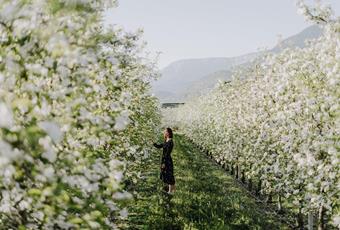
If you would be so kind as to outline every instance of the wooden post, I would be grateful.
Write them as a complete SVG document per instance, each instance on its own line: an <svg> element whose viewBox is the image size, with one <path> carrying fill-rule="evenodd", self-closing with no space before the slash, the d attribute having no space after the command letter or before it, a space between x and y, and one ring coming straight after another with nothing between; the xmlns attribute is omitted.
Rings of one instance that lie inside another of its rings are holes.
<svg viewBox="0 0 340 230"><path fill-rule="evenodd" d="M308 224L307 226L308 230L313 230L314 224L314 219L313 210L311 206L311 200L309 199L307 199L307 203L309 208L307 218L308 216Z"/></svg>
<svg viewBox="0 0 340 230"><path fill-rule="evenodd" d="M325 228L324 218L325 210L323 205L321 205L319 209L318 216L318 230L324 230Z"/></svg>
<svg viewBox="0 0 340 230"><path fill-rule="evenodd" d="M282 199L280 194L278 194L278 212L281 213L282 213Z"/></svg>
<svg viewBox="0 0 340 230"><path fill-rule="evenodd" d="M309 211L308 214L308 230L313 230L314 223L314 219L312 211Z"/></svg>

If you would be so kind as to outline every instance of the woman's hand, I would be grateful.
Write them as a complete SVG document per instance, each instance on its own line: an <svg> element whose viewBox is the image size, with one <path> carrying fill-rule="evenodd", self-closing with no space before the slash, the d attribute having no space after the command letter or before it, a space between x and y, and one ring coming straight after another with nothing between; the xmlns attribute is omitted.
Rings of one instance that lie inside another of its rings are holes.
<svg viewBox="0 0 340 230"><path fill-rule="evenodd" d="M165 164L161 164L161 169L165 169Z"/></svg>

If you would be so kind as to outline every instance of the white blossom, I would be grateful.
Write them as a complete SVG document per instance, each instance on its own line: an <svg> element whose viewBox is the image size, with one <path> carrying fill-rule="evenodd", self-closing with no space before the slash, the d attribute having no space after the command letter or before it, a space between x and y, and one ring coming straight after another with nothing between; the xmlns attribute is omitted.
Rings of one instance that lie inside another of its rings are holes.
<svg viewBox="0 0 340 230"><path fill-rule="evenodd" d="M57 156L56 152L55 151L52 146L51 141L51 140L49 137L39 138L39 144L42 145L45 151L41 156L53 163L56 160Z"/></svg>
<svg viewBox="0 0 340 230"><path fill-rule="evenodd" d="M12 112L5 103L1 103L0 101L0 128L11 128L14 123Z"/></svg>
<svg viewBox="0 0 340 230"><path fill-rule="evenodd" d="M54 122L42 121L44 122L39 122L38 126L46 132L51 138L55 143L59 143L62 140L63 134L59 126L59 125Z"/></svg>
<svg viewBox="0 0 340 230"><path fill-rule="evenodd" d="M126 110L122 112L121 113L117 118L116 116L115 123L114 129L118 131L124 130L126 127L130 122L129 115L129 111Z"/></svg>
<svg viewBox="0 0 340 230"><path fill-rule="evenodd" d="M103 221L82 219L89 213L96 213L96 205L86 205L100 203L117 212L124 207L116 205L112 194L121 191L123 178L135 175L127 171L131 169L125 165L137 165L141 162L118 157L127 154L141 155L145 151L152 151L152 146L136 139L157 139L159 116L156 99L148 95L145 85L150 83L150 77L155 75L153 67L145 63L144 54L138 42L128 34L115 28L103 28L101 24L102 11L116 2L111 0L39 1L15 1L0 1L0 61L2 65L0 72L0 179L2 183L1 189L0 212L6 213L6 218L0 218L1 228L8 229L18 225L28 229L51 229L56 227L61 229L86 228L111 228L116 225L108 220L109 216L103 216ZM79 218L72 222L73 211L69 208L73 201L79 208ZM113 130L123 131L133 118L136 122L129 132L113 132ZM142 111L147 114L147 118L134 115ZM133 152L129 147L134 146ZM122 64L124 58L124 68Z"/></svg>
<svg viewBox="0 0 340 230"><path fill-rule="evenodd" d="M340 132L339 90L340 86L339 63L340 38L339 25L340 18L334 18L330 13L330 9L324 5L309 6L302 0L297 2L301 13L305 15L307 19L323 26L323 35L319 38L309 41L304 48L289 48L277 54L268 54L258 60L258 64L248 69L234 72L233 80L228 84L219 84L211 91L204 95L190 100L183 106L173 109L163 109L163 125L177 127L194 142L205 150L209 150L215 159L224 163L239 167L252 178L261 180L263 193L279 193L286 197L286 202L298 209L301 202L307 202L306 197L310 198L309 207L301 210L306 214L311 210L316 213L323 205L328 217L333 218L333 225L338 227L337 201L333 194L339 194L339 145L337 137Z"/></svg>

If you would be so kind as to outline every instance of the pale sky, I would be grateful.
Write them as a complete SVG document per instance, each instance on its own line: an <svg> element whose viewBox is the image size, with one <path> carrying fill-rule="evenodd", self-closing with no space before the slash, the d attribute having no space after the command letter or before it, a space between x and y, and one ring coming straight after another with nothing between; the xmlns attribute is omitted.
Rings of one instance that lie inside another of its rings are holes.
<svg viewBox="0 0 340 230"><path fill-rule="evenodd" d="M105 15L105 24L112 24L121 26L127 31L132 32L141 27L144 31L143 39L147 42L147 48L154 56L157 52L161 52L159 60L159 67L162 68L174 61L181 59L192 58L217 57L232 57L256 51L260 48L271 48L277 43L279 35L286 38L299 32L310 25L297 11L294 0L120 0L118 8L109 9ZM323 0L331 5L336 15L340 15L340 0Z"/></svg>

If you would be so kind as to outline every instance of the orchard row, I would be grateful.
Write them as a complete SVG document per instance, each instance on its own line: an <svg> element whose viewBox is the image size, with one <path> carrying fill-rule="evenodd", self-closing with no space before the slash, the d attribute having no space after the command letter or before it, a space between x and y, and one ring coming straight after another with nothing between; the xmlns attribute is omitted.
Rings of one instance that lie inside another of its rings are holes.
<svg viewBox="0 0 340 230"><path fill-rule="evenodd" d="M319 7L315 8L308 7L301 3L300 8L309 18L322 25L324 32L323 36L311 42L304 48L293 48L287 49L276 55L269 54L254 66L235 74L235 79L230 82L222 82L213 90L206 95L193 99L188 103L174 110L165 112L165 122L179 127L191 139L197 144L211 153L214 158L221 163L238 169L246 179L261 182L261 190L263 194L280 196L287 203L303 214L309 213L319 218L318 223L320 229L325 228L325 222L330 223L340 228L340 179L339 167L340 161L340 28L340 20L332 17L328 8Z"/></svg>
<svg viewBox="0 0 340 230"><path fill-rule="evenodd" d="M0 226L9 229L46 229L63 228L112 229L116 227L114 220L126 217L127 213L123 200L132 196L124 190L121 183L124 178L136 178L139 172L129 170L150 153L149 139L155 139L159 119L157 101L148 94L149 83L155 76L153 64L144 60L138 40L140 35L125 33L118 29L106 29L100 24L103 10L115 5L114 1L105 0L95 1L42 1L0 0L0 208Z"/></svg>

